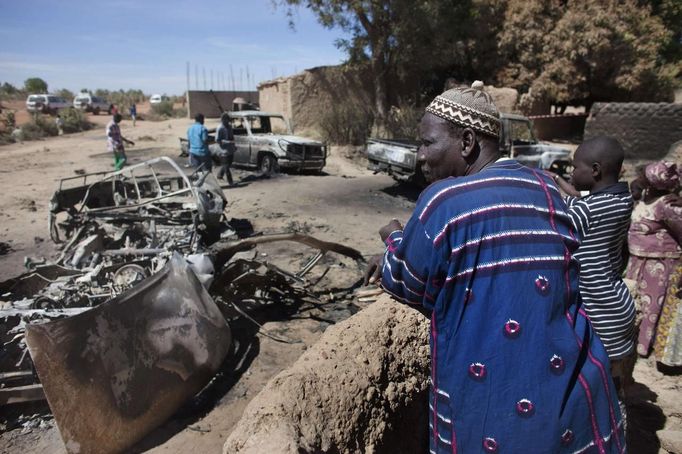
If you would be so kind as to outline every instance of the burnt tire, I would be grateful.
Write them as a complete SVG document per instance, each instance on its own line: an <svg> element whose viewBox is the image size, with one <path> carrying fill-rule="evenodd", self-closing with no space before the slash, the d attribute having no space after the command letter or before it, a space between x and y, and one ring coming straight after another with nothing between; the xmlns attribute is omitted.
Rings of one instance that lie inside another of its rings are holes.
<svg viewBox="0 0 682 454"><path fill-rule="evenodd" d="M277 168L277 161L274 155L268 153L264 153L260 159L259 168L260 172L265 175L270 175L276 172Z"/></svg>

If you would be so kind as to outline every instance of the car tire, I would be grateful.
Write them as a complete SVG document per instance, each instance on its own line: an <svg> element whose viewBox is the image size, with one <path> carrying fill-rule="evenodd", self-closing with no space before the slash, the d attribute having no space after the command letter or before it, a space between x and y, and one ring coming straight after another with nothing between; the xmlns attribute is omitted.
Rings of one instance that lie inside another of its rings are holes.
<svg viewBox="0 0 682 454"><path fill-rule="evenodd" d="M95 115L99 115L100 111L100 109L101 108L97 107L93 110L93 114Z"/></svg>
<svg viewBox="0 0 682 454"><path fill-rule="evenodd" d="M259 165L259 169L263 175L270 175L276 171L277 162L275 156L269 153L264 153L261 158Z"/></svg>

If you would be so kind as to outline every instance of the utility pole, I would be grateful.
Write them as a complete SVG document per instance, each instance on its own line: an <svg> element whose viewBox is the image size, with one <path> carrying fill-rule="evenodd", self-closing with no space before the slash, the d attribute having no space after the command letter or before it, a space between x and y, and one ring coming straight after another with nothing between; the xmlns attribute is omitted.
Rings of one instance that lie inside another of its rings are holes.
<svg viewBox="0 0 682 454"><path fill-rule="evenodd" d="M207 83L205 67L202 67L203 77L203 86L205 92L207 89Z"/></svg>
<svg viewBox="0 0 682 454"><path fill-rule="evenodd" d="M213 69L211 69L210 72L210 89L212 90L214 87L214 83L213 85L214 80L213 73Z"/></svg>
<svg viewBox="0 0 682 454"><path fill-rule="evenodd" d="M235 79L232 66L230 63L230 72L231 88L234 96L235 88Z"/></svg>
<svg viewBox="0 0 682 454"><path fill-rule="evenodd" d="M190 61L186 62L186 91L188 92L190 89Z"/></svg>
<svg viewBox="0 0 682 454"><path fill-rule="evenodd" d="M195 64L195 88L198 92L199 88L199 79L198 66L199 65Z"/></svg>

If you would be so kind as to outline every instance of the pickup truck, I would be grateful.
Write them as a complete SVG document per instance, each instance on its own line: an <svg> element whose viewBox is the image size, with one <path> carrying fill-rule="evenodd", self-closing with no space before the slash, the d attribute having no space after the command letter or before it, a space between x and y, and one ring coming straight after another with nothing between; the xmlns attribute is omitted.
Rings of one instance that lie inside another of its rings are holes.
<svg viewBox="0 0 682 454"><path fill-rule="evenodd" d="M547 144L541 143L535 138L531 120L525 116L510 114L501 114L501 125L500 150L503 156L511 157L525 165L536 168L550 170L568 178L571 163L569 150ZM367 143L367 157L369 161L368 169L378 172L385 172L391 175L398 181L406 181L422 186L426 183L417 162L416 156L419 143L414 140L391 140L369 139Z"/></svg>
<svg viewBox="0 0 682 454"><path fill-rule="evenodd" d="M263 173L269 174L280 169L321 171L326 163L327 147L324 143L298 136L293 135L289 124L282 115L252 110L228 112L234 135L236 148L233 164L245 167L257 168ZM188 153L188 143L186 138L180 138L182 154ZM209 145L215 141L214 136L210 133L215 133L215 129L209 129ZM286 133L275 133L274 130L279 130Z"/></svg>

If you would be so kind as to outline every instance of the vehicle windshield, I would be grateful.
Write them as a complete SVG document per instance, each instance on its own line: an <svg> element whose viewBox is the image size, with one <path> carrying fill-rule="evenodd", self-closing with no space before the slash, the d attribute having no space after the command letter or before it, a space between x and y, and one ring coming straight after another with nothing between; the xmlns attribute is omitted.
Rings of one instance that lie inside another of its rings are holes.
<svg viewBox="0 0 682 454"><path fill-rule="evenodd" d="M58 97L52 96L48 96L48 101L51 102L60 102L60 99Z"/></svg>
<svg viewBox="0 0 682 454"><path fill-rule="evenodd" d="M509 119L510 129L510 137L512 145L522 145L538 143L534 135L531 122L526 120L515 120Z"/></svg>
<svg viewBox="0 0 682 454"><path fill-rule="evenodd" d="M250 125L251 131L254 134L263 134L271 132L270 118L268 117L255 116L251 116L246 118Z"/></svg>
<svg viewBox="0 0 682 454"><path fill-rule="evenodd" d="M289 134L290 132L288 125L282 116L272 116L268 118L270 119L271 131L276 134Z"/></svg>
<svg viewBox="0 0 682 454"><path fill-rule="evenodd" d="M246 125L245 127L244 119L239 117L235 117L230 119L230 123L232 127L234 136L235 135L247 135Z"/></svg>
<svg viewBox="0 0 682 454"><path fill-rule="evenodd" d="M44 100L42 96L38 96L32 95L33 96L29 96L28 101L31 102L40 102L44 101Z"/></svg>

